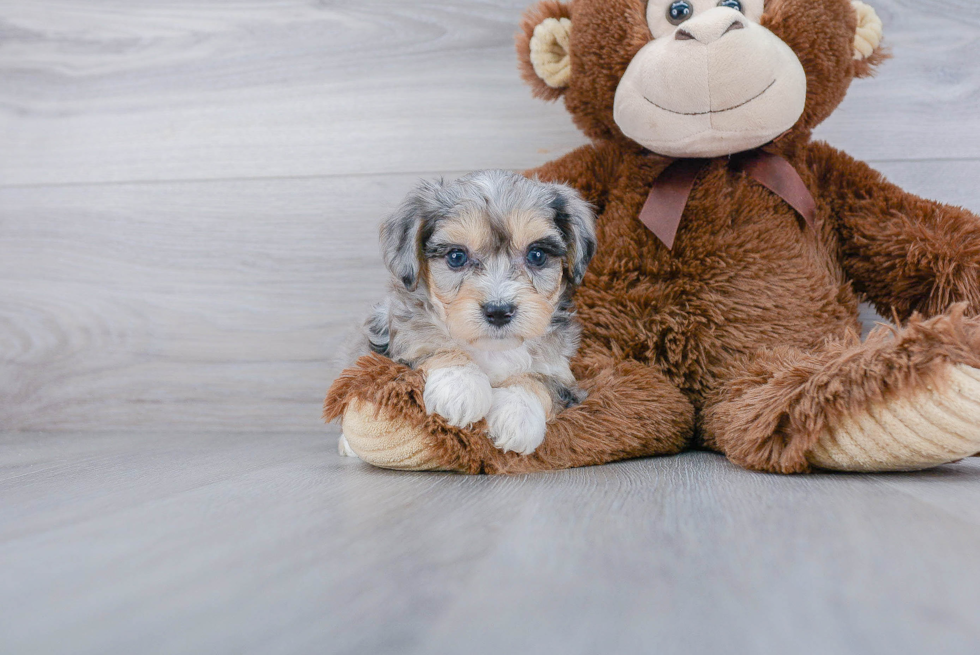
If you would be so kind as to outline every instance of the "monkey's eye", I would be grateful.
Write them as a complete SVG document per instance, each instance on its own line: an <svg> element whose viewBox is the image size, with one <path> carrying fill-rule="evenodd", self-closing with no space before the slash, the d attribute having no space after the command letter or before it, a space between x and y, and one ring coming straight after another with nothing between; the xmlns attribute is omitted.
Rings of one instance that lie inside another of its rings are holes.
<svg viewBox="0 0 980 655"><path fill-rule="evenodd" d="M674 25L678 25L689 19L694 14L694 8L688 0L677 0L668 7L667 14L667 18L670 23Z"/></svg>
<svg viewBox="0 0 980 655"><path fill-rule="evenodd" d="M548 262L548 255L540 248L535 247L529 250L526 256L526 260L529 265L533 267L542 267Z"/></svg>
<svg viewBox="0 0 980 655"><path fill-rule="evenodd" d="M446 256L446 260L449 267L453 269L460 269L468 263L468 255L463 249L452 249Z"/></svg>
<svg viewBox="0 0 980 655"><path fill-rule="evenodd" d="M718 7L725 7L730 8L743 13L743 8L741 2L738 0L722 0L718 3Z"/></svg>

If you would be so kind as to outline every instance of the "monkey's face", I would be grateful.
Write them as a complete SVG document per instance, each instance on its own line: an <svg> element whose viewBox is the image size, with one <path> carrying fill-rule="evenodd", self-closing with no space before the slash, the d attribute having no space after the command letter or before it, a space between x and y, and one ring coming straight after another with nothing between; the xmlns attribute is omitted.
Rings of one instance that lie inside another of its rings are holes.
<svg viewBox="0 0 980 655"><path fill-rule="evenodd" d="M842 101L853 78L871 76L876 65L886 57L881 48L882 24L871 7L859 0L575 0L569 3L544 0L526 13L518 45L524 79L532 85L535 95L547 99L563 98L577 125L593 140L631 141L661 155L676 157L716 157L757 148L787 132L807 133L828 117Z"/></svg>
<svg viewBox="0 0 980 655"><path fill-rule="evenodd" d="M624 135L656 153L674 157L716 157L760 147L793 127L804 112L807 88L806 71L791 48L758 22L763 12L763 0L664 0L649 0L645 17L654 38L635 55L622 78L615 94L614 119Z"/></svg>

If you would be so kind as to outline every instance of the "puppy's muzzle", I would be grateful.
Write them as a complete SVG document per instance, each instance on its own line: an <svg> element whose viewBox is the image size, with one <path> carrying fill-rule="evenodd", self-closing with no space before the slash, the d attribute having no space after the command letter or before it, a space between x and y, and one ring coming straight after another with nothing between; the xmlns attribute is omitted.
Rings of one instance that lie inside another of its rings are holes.
<svg viewBox="0 0 980 655"><path fill-rule="evenodd" d="M517 310L517 306L512 303L489 303L482 306L483 313L488 323L499 328L505 326L511 322Z"/></svg>

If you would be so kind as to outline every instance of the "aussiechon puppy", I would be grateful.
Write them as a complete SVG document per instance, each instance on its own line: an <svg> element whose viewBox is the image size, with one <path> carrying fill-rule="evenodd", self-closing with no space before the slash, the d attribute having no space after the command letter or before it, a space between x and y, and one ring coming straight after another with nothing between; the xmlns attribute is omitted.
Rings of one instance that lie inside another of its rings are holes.
<svg viewBox="0 0 980 655"><path fill-rule="evenodd" d="M377 305L365 324L365 348L425 372L424 404L428 413L441 415L452 425L463 427L486 418L488 434L498 448L529 455L544 441L547 422L563 409L584 399L568 366L579 344L580 327L575 320L572 299L575 286L581 282L596 246L593 212L574 189L558 184L545 184L505 171L481 171L452 182L422 182L381 227L383 258L393 277L389 296Z"/></svg>

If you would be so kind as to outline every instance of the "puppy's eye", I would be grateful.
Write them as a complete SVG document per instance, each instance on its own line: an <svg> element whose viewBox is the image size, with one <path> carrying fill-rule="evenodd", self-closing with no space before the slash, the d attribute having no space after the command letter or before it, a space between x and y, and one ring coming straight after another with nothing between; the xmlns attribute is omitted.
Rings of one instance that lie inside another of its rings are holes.
<svg viewBox="0 0 980 655"><path fill-rule="evenodd" d="M670 23L674 25L678 25L689 19L694 14L694 9L691 3L687 0L677 0L668 7L667 14L667 18Z"/></svg>
<svg viewBox="0 0 980 655"><path fill-rule="evenodd" d="M526 255L526 260L529 265L535 267L542 267L547 263L548 257L546 253L540 248L531 248Z"/></svg>
<svg viewBox="0 0 980 655"><path fill-rule="evenodd" d="M718 3L718 7L725 7L733 9L740 12L743 12L743 8L741 2L738 0L722 0Z"/></svg>
<svg viewBox="0 0 980 655"><path fill-rule="evenodd" d="M466 265L468 261L468 255L464 250L458 249L453 249L446 256L446 260L449 267L455 269L459 269Z"/></svg>

